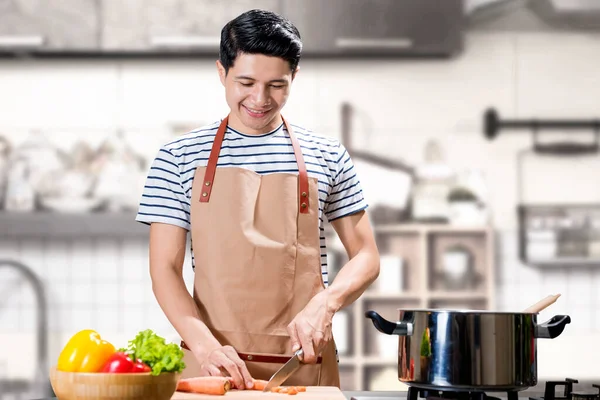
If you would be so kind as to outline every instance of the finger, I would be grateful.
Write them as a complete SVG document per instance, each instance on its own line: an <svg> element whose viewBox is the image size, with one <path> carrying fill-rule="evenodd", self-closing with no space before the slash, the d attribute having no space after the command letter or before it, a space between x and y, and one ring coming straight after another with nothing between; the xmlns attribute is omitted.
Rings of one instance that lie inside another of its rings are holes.
<svg viewBox="0 0 600 400"><path fill-rule="evenodd" d="M243 381L245 384L246 388L252 388L254 385L254 380L247 368L246 363L241 359L237 353L234 348L230 347L231 348L225 348L224 352L237 366L242 377Z"/></svg>
<svg viewBox="0 0 600 400"><path fill-rule="evenodd" d="M315 355L318 357L321 353L324 347L325 343L325 338L324 334L320 331L315 331L313 335L313 346L315 350Z"/></svg>
<svg viewBox="0 0 600 400"><path fill-rule="evenodd" d="M224 352L218 352L215 356L215 363L222 367L226 369L229 374L233 379L236 387L239 388L244 388L244 381L237 366L234 361L229 358Z"/></svg>
<svg viewBox="0 0 600 400"><path fill-rule="evenodd" d="M216 366L211 364L210 364L206 366L206 370L209 376L221 376L223 375L221 370Z"/></svg>
<svg viewBox="0 0 600 400"><path fill-rule="evenodd" d="M304 354L303 358L303 362L307 364L312 364L316 362L315 351L312 338L310 334L302 329L298 329L298 334L301 346Z"/></svg>
<svg viewBox="0 0 600 400"><path fill-rule="evenodd" d="M296 327L296 324L293 322L288 325L287 330L288 333L290 337L292 346L292 352L295 352L301 348L301 346Z"/></svg>

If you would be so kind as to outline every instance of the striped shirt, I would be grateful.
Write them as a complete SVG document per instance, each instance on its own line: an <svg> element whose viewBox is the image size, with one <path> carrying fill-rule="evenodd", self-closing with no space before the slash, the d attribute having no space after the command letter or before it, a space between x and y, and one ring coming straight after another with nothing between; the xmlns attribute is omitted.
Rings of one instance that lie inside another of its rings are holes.
<svg viewBox="0 0 600 400"><path fill-rule="evenodd" d="M191 190L196 167L207 165L213 141L221 121L217 121L211 124L190 132L166 144L160 149L149 170L138 211L136 221L148 224L155 222L172 224L190 230L190 218ZM344 147L338 140L317 135L308 130L292 124L301 148L309 176L318 178L319 196L319 217L321 256L321 267L324 284L328 286L327 251L323 224L326 217L329 222L368 208L350 156ZM248 169L260 174L279 173L277 172L297 173L298 169L292 145L283 122L279 127L268 133L260 135L247 135L228 127L226 131L217 163L217 167L238 167ZM194 259L192 250L192 267L194 267Z"/></svg>

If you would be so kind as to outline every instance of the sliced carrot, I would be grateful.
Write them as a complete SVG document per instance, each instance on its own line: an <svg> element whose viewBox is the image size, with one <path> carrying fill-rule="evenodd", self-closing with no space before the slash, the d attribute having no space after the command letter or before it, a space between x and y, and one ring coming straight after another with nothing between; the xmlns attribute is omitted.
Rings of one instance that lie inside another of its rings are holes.
<svg viewBox="0 0 600 400"><path fill-rule="evenodd" d="M180 379L177 385L177 391L191 392L194 393L208 394L223 395L231 389L231 385L230 380L226 377L208 376L206 377L197 377Z"/></svg>
<svg viewBox="0 0 600 400"><path fill-rule="evenodd" d="M267 386L268 382L269 381L264 380L254 379L253 384L252 390L257 390L262 391Z"/></svg>
<svg viewBox="0 0 600 400"><path fill-rule="evenodd" d="M299 392L306 392L306 387L304 386L298 386L296 387L298 391Z"/></svg>
<svg viewBox="0 0 600 400"><path fill-rule="evenodd" d="M296 387L289 387L287 391L287 394L292 395L296 395L298 393L298 389L297 391Z"/></svg>

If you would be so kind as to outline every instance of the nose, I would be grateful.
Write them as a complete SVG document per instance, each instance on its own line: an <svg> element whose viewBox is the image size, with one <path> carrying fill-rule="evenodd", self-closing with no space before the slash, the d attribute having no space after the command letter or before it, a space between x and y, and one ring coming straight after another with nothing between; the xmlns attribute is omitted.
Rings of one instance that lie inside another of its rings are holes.
<svg viewBox="0 0 600 400"><path fill-rule="evenodd" d="M268 104L270 95L268 88L264 86L260 85L256 85L253 93L253 97L254 103L258 106L264 106L262 105Z"/></svg>

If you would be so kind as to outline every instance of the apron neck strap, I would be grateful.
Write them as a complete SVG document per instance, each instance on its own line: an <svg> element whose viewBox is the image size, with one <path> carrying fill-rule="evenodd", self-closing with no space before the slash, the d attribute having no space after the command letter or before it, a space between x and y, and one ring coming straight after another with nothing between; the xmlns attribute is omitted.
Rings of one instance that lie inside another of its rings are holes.
<svg viewBox="0 0 600 400"><path fill-rule="evenodd" d="M299 174L298 197L299 213L308 213L309 209L309 191L308 176L305 164L299 143L291 127L286 120L282 117L283 122L290 137L296 160L298 167ZM222 121L217 131L212 147L204 177L203 182L203 188L200 197L200 202L208 202L210 197L212 187L214 184L214 178L220 151L225 134L228 122L228 115Z"/></svg>

